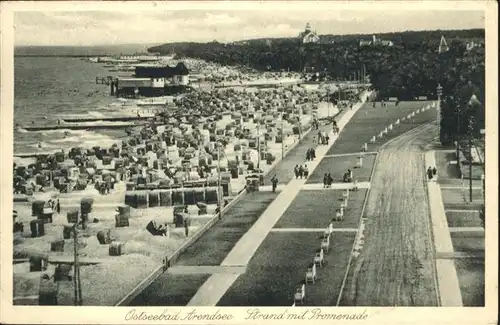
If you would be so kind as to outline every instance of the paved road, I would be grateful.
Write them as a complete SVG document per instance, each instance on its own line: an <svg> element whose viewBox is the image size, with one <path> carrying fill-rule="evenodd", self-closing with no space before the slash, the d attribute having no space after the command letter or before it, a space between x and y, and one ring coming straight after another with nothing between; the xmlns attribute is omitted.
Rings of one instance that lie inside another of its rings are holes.
<svg viewBox="0 0 500 325"><path fill-rule="evenodd" d="M378 164L375 170L364 216L366 217L365 243L362 252L353 262L341 305L368 306L437 306L433 245L431 235L427 194L424 185L424 171L423 148L435 135L435 127L427 125L416 129L390 143L379 153Z"/></svg>

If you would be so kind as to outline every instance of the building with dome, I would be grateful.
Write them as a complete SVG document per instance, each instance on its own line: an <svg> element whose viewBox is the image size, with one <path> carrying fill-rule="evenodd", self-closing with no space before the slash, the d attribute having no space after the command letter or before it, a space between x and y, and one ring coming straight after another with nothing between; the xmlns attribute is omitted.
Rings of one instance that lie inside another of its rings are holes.
<svg viewBox="0 0 500 325"><path fill-rule="evenodd" d="M310 25L310 23L306 23L305 30L299 34L299 39L302 43L303 44L308 44L312 43L315 44L319 43L320 39L321 38L317 35L316 31L313 31Z"/></svg>

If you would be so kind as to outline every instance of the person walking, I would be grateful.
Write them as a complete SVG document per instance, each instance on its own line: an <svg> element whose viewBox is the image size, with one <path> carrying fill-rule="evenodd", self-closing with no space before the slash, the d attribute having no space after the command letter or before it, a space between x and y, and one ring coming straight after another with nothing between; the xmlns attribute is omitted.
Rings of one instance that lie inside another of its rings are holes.
<svg viewBox="0 0 500 325"><path fill-rule="evenodd" d="M329 143L329 137L327 134L325 138L326 142L326 145L330 144Z"/></svg>
<svg viewBox="0 0 500 325"><path fill-rule="evenodd" d="M56 206L56 210L58 214L60 214L60 210L61 212L59 197L57 200Z"/></svg>
<svg viewBox="0 0 500 325"><path fill-rule="evenodd" d="M276 173L272 178L271 180L272 184L272 188L273 194L276 190L278 182L278 177L277 179Z"/></svg>
<svg viewBox="0 0 500 325"><path fill-rule="evenodd" d="M436 178L437 172L436 166L435 168L434 166L432 170L433 178Z"/></svg>
<svg viewBox="0 0 500 325"><path fill-rule="evenodd" d="M327 188L328 184L328 175L329 174L325 173L323 179L323 183L324 187L322 188Z"/></svg>
<svg viewBox="0 0 500 325"><path fill-rule="evenodd" d="M330 173L328 173L327 178L327 188L331 188L331 186L333 182L333 178Z"/></svg>
<svg viewBox="0 0 500 325"><path fill-rule="evenodd" d="M302 166L303 165L299 166L299 177L302 179L304 171L304 170Z"/></svg>
<svg viewBox="0 0 500 325"><path fill-rule="evenodd" d="M297 164L294 168L294 171L296 179L300 178L299 177L299 167Z"/></svg>
<svg viewBox="0 0 500 325"><path fill-rule="evenodd" d="M183 221L185 230L185 236L188 237L189 233L189 220L186 216Z"/></svg>
<svg viewBox="0 0 500 325"><path fill-rule="evenodd" d="M306 152L306 161L310 161L311 156L310 155L310 150L309 148Z"/></svg>
<svg viewBox="0 0 500 325"><path fill-rule="evenodd" d="M432 181L433 177L433 172L431 167L429 166L427 170L428 181Z"/></svg>
<svg viewBox="0 0 500 325"><path fill-rule="evenodd" d="M307 178L309 173L307 165L305 164L303 169L304 177L305 178Z"/></svg>

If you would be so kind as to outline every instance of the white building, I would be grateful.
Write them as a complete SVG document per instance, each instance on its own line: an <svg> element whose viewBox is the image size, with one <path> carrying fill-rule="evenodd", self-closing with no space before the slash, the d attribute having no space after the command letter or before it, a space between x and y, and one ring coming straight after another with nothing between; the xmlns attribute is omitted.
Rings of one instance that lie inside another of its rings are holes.
<svg viewBox="0 0 500 325"><path fill-rule="evenodd" d="M312 30L310 25L311 24L307 23L304 31L299 34L299 38L303 44L314 43L319 43L320 39L320 38L315 31Z"/></svg>
<svg viewBox="0 0 500 325"><path fill-rule="evenodd" d="M359 46L386 46L391 47L395 44L391 41L378 39L374 34L372 37L372 40L362 40L359 42Z"/></svg>

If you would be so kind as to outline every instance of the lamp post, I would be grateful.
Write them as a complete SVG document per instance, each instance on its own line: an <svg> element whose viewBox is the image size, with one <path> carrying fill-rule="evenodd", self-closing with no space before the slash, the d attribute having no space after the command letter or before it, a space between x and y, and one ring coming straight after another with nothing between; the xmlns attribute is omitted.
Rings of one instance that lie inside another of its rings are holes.
<svg viewBox="0 0 500 325"><path fill-rule="evenodd" d="M284 131L283 120L283 112L281 112L281 137L282 137L281 146L282 160L284 157L284 133L283 129Z"/></svg>
<svg viewBox="0 0 500 325"><path fill-rule="evenodd" d="M470 202L472 202L472 148L473 140L472 142L473 135L473 131L474 117L472 114L469 118L468 124L469 146L469 175L470 173L469 182L469 186ZM470 99L468 105L469 103L469 112L474 113L476 109L480 108L481 107L481 103L474 94L473 94Z"/></svg>
<svg viewBox="0 0 500 325"><path fill-rule="evenodd" d="M220 154L220 145L222 145L218 142L216 142L217 148L218 169L218 189L219 197L218 201L219 205L219 219L223 218L222 217L222 211L223 205L222 207L223 199L223 193L222 189L221 180Z"/></svg>
<svg viewBox="0 0 500 325"><path fill-rule="evenodd" d="M468 132L469 130L469 190L470 202L472 203L473 200L472 195L472 132L473 118L472 115L469 119Z"/></svg>
<svg viewBox="0 0 500 325"><path fill-rule="evenodd" d="M438 137L440 140L440 131L441 113L441 102L442 90L442 86L439 84L438 83L437 90L437 117L438 133Z"/></svg>
<svg viewBox="0 0 500 325"><path fill-rule="evenodd" d="M77 306L78 304L78 285L77 281L78 273L78 262L77 241L77 232L76 227L77 223L73 226L74 245L74 252L73 250L74 258L74 266L73 270L74 272L73 276L74 294L74 305Z"/></svg>
<svg viewBox="0 0 500 325"><path fill-rule="evenodd" d="M257 144L258 158L257 169L260 170L260 163L261 157L260 159L261 154L260 145L260 121L257 125Z"/></svg>
<svg viewBox="0 0 500 325"><path fill-rule="evenodd" d="M77 228L78 224L78 220L72 227L74 243L73 248L74 248L73 252L74 256L74 272L73 276L74 292L74 306L82 305L82 300L83 302L82 295L81 286L80 271L78 253L78 232Z"/></svg>
<svg viewBox="0 0 500 325"><path fill-rule="evenodd" d="M456 134L455 138L456 146L456 156L457 164L459 164L459 141L460 123L460 107L461 106L457 105L456 112L457 117L456 122L457 122L456 127Z"/></svg>

